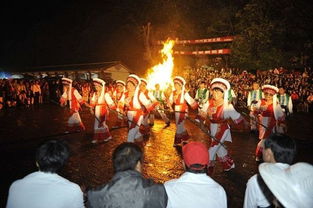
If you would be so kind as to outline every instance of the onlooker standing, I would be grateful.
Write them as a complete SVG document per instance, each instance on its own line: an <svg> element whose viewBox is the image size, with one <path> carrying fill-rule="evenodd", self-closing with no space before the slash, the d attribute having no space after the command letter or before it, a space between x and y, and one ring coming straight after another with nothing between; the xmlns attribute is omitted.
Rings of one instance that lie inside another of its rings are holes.
<svg viewBox="0 0 313 208"><path fill-rule="evenodd" d="M25 208L23 207L40 208L44 207L47 208L65 208L69 207L76 208L84 207L83 197L83 193L78 185L60 176L56 173L66 162L69 156L69 149L64 143L55 140L51 140L42 145L37 149L36 156L36 164L39 170L28 175L22 179L16 181L10 186L7 204L7 208Z"/></svg>
<svg viewBox="0 0 313 208"><path fill-rule="evenodd" d="M31 89L32 93L33 91L34 99L34 104L37 105L39 104L39 97L41 94L41 88L39 82L40 81L36 81L32 84Z"/></svg>
<svg viewBox="0 0 313 208"><path fill-rule="evenodd" d="M205 145L200 142L191 142L183 146L183 166L186 171L180 178L171 180L165 183L165 188L169 198L167 207L170 208L174 207L181 208L205 207L210 208L210 207L214 208L218 207L219 208L227 207L227 201L226 194L222 186L217 183L213 179L206 175L209 158L208 149Z"/></svg>
<svg viewBox="0 0 313 208"><path fill-rule="evenodd" d="M263 158L264 161L270 163L281 163L281 165L288 166L293 163L296 153L296 145L295 141L286 135L280 134L273 134L267 139L266 139L264 143ZM244 208L270 207L271 202L266 198L266 194L263 193L258 182L258 174L256 174L248 180L245 195L244 204Z"/></svg>
<svg viewBox="0 0 313 208"><path fill-rule="evenodd" d="M155 184L152 180L144 178L141 174L141 163L143 155L142 151L139 146L133 143L122 143L113 151L113 166L115 174L110 182L98 188L88 191L87 196L88 199L87 204L88 207L99 207L103 208L110 207L144 208L159 208L166 207L167 201L167 195L164 186L160 184Z"/></svg>

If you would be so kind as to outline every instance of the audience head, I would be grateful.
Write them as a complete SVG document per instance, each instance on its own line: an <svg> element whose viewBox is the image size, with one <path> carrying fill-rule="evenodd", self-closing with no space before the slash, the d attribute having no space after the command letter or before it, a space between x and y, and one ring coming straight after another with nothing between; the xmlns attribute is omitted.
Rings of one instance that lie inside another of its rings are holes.
<svg viewBox="0 0 313 208"><path fill-rule="evenodd" d="M56 140L50 140L42 145L37 149L36 156L36 162L38 167L40 171L45 172L55 173L56 172L61 168L63 167L67 160L69 156L69 149L67 145L64 142Z"/></svg>
<svg viewBox="0 0 313 208"><path fill-rule="evenodd" d="M278 162L283 163L292 164L295 158L296 154L296 144L294 140L288 136L284 134L271 134L268 139L266 139L264 143L263 158L265 162Z"/></svg>
<svg viewBox="0 0 313 208"><path fill-rule="evenodd" d="M313 199L312 195L313 191L313 177L312 179L313 171L313 166L307 163L300 162L295 164L291 166L285 164L279 163L266 163L260 164L259 169L260 174L263 179L265 183L276 198L284 207L299 207L306 208L313 207Z"/></svg>
<svg viewBox="0 0 313 208"><path fill-rule="evenodd" d="M203 143L199 142L189 142L189 143L183 146L182 151L183 155L183 159L185 166L187 172L198 173L206 173L208 162L209 164L209 158L208 149Z"/></svg>
<svg viewBox="0 0 313 208"><path fill-rule="evenodd" d="M117 172L129 170L137 170L140 171L140 169L138 170L138 165L140 166L143 155L142 151L139 146L133 143L130 143L126 142L121 144L114 150L112 159L113 161L113 167L115 172Z"/></svg>

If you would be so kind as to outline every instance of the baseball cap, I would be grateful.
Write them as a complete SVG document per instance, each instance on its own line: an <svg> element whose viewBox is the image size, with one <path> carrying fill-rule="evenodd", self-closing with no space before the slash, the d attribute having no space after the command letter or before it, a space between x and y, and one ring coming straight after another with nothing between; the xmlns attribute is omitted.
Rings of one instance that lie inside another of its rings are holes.
<svg viewBox="0 0 313 208"><path fill-rule="evenodd" d="M189 143L183 146L182 150L183 154L183 158L186 166L189 168L197 170L203 169L206 166L208 165L209 159L208 149L203 143L199 142L189 142ZM200 168L191 167L189 166L193 165L196 164L203 165L204 167Z"/></svg>

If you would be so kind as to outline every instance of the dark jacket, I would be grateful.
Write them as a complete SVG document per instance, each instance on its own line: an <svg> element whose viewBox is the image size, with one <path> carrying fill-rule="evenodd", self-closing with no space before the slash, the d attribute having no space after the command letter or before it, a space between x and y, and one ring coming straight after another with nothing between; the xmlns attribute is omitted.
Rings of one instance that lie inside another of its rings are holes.
<svg viewBox="0 0 313 208"><path fill-rule="evenodd" d="M113 177L111 181L104 185L96 189L88 191L87 196L88 199L87 203L87 207L112 208L161 208L167 206L167 195L163 184L155 184L152 180L146 179L138 172L133 170L129 170L127 171L117 172Z"/></svg>

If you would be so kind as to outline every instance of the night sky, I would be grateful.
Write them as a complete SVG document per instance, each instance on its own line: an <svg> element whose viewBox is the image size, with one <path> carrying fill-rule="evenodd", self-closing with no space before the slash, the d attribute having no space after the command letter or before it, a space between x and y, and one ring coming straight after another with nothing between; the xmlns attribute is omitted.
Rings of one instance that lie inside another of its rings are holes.
<svg viewBox="0 0 313 208"><path fill-rule="evenodd" d="M147 69L148 64L144 57L144 45L142 27L151 21L152 31L151 41L171 37L183 39L194 39L234 35L238 33L234 28L236 12L243 8L246 3L254 0L192 0L106 0L89 2L85 1L67 1L55 0L36 3L29 1L15 1L1 5L0 10L1 31L0 36L0 69L4 70L12 68L21 69L28 67L54 65L88 63L114 61L121 61L134 71ZM292 24L298 27L304 25L302 30L312 29L310 21L312 11L306 8L311 8L308 0L301 0L301 4L296 1L289 0L287 1L279 0L274 2L279 8L280 2L288 2L296 12L288 12L283 6L282 17L289 22L296 19ZM302 36L306 39L313 36L309 30ZM289 21L285 14L294 14L298 17L290 16ZM214 24L218 26L218 31L212 30ZM274 5L272 1L267 1L269 6ZM298 46L300 51L304 44ZM306 17L306 22L300 19ZM294 40L299 40L298 34ZM311 43L307 41L301 41L307 44ZM297 14L298 7L302 7ZM291 48L297 48L289 44ZM284 42L295 42L290 40ZM289 38L289 33L285 36Z"/></svg>
<svg viewBox="0 0 313 208"><path fill-rule="evenodd" d="M124 15L127 11L127 4L118 3L118 1L101 1L104 3L90 4L77 2L59 1L44 1L36 4L25 1L23 3L4 5L1 9L1 36L0 66L17 67L84 63L110 61L120 60L134 69L137 67L144 67L141 61L143 47L142 41L137 37L140 31L134 31L133 23L127 25L127 20Z"/></svg>

